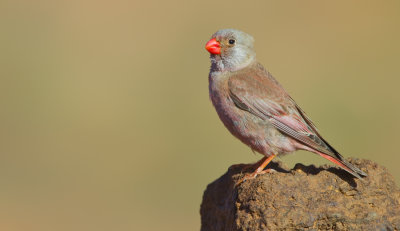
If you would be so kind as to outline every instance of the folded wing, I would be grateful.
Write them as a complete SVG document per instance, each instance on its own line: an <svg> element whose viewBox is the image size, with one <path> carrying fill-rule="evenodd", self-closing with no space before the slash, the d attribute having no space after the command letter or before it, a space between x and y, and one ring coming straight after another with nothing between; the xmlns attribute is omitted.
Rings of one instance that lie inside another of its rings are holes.
<svg viewBox="0 0 400 231"><path fill-rule="evenodd" d="M346 162L342 156L320 136L315 126L301 109L280 85L262 66L259 64L241 71L235 75L231 76L228 82L229 93L236 106L251 113L264 120L269 120L278 130L319 153L324 154L333 161L346 169L347 167L361 175L366 175L365 173ZM336 162L334 160L340 161Z"/></svg>

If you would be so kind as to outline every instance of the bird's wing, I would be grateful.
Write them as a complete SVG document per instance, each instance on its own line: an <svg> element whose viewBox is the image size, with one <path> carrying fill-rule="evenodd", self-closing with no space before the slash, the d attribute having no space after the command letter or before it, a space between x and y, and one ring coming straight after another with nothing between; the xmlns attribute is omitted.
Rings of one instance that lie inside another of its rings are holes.
<svg viewBox="0 0 400 231"><path fill-rule="evenodd" d="M330 145L319 134L315 126L300 107L295 102L280 85L259 63L250 67L245 68L230 76L228 81L229 95L237 107L247 111L264 120L270 121L278 130L313 150L323 157L335 163L356 177L361 178L360 175L364 176L368 175L349 163Z"/></svg>
<svg viewBox="0 0 400 231"><path fill-rule="evenodd" d="M303 144L317 151L339 158L336 154L337 153L318 133L311 121L280 85L262 66L258 64L244 70L240 71L229 78L228 85L230 95L236 106L253 114L264 120L269 120L277 129Z"/></svg>

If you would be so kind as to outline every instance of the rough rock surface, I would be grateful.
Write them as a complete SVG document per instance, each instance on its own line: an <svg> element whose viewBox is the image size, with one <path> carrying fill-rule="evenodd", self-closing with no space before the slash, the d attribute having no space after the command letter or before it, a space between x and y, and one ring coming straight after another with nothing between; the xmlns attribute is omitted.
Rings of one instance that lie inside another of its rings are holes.
<svg viewBox="0 0 400 231"><path fill-rule="evenodd" d="M325 165L318 168L312 165L308 166L298 164L290 171L279 163L270 163L271 168L277 170L272 173L264 174L235 186L238 180L253 169L244 170L244 165L236 165L229 168L228 172L215 181L209 184L203 196L203 201L201 205L201 231L264 230L400 230L400 191L396 186L392 177L385 168L369 160L347 159L369 175L362 181L353 177L342 170Z"/></svg>

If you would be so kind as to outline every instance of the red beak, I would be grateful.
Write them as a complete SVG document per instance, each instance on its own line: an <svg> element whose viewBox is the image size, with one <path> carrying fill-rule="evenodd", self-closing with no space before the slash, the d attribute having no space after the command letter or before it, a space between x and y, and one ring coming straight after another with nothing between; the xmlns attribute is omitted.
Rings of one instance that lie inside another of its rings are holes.
<svg viewBox="0 0 400 231"><path fill-rule="evenodd" d="M221 53L221 49L220 44L214 37L213 39L209 40L206 45L205 47L208 52L212 54L219 54Z"/></svg>

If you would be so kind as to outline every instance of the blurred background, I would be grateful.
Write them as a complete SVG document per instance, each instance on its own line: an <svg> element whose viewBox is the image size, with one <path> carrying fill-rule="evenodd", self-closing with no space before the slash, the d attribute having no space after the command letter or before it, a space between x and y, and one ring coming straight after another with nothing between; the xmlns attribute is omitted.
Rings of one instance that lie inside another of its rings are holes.
<svg viewBox="0 0 400 231"><path fill-rule="evenodd" d="M200 230L199 208L204 190L208 184L220 176L233 164L254 162L261 157L230 135L218 118L208 96L209 55L203 47L214 32L223 28L236 28L253 35L258 58L273 74L313 120L327 140L345 156L371 159L387 167L400 184L400 154L397 149L400 112L400 94L398 88L400 81L400 2L394 0L384 1L256 1L248 2L220 1L81 1L47 1L1 0L0 8L0 230ZM304 152L298 152L281 158L289 167L298 162L318 165L326 162L316 155Z"/></svg>

